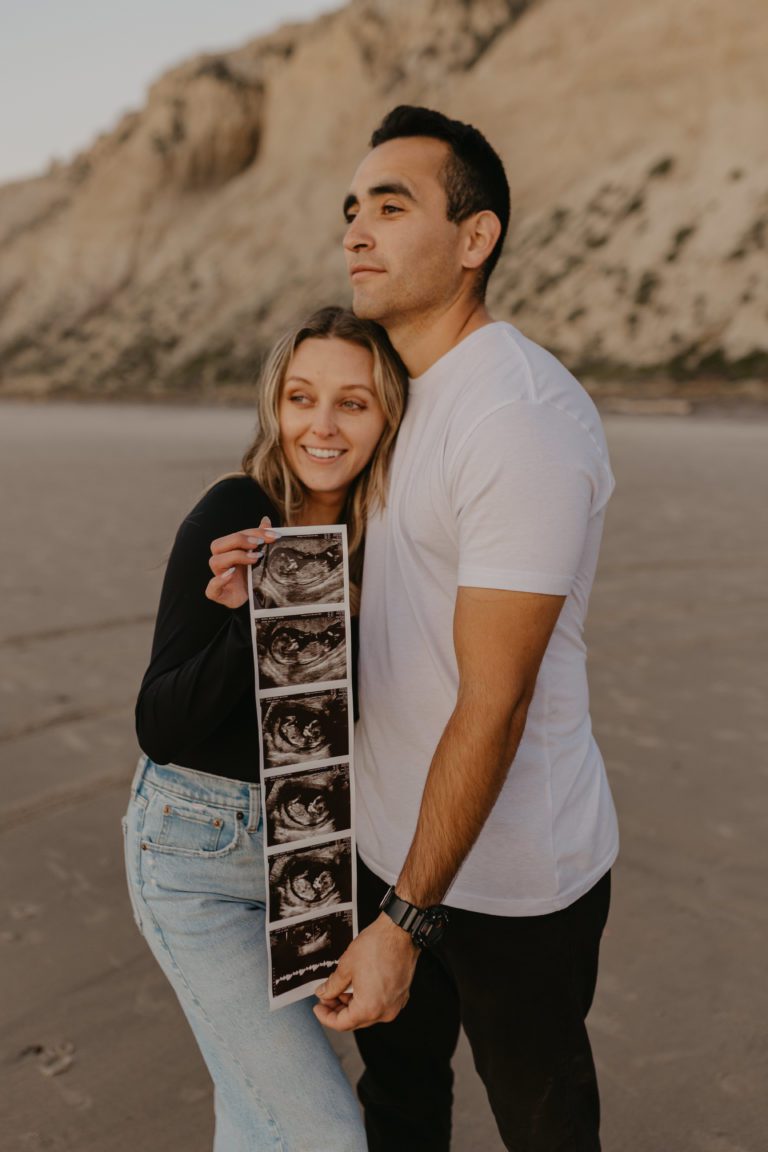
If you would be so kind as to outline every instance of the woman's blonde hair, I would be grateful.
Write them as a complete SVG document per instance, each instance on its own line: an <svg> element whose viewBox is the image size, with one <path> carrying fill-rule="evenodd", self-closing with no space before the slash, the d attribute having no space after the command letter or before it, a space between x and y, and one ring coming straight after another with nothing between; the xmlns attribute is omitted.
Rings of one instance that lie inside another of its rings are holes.
<svg viewBox="0 0 768 1152"><path fill-rule="evenodd" d="M373 381L375 393L386 420L385 428L369 463L351 485L342 516L347 525L352 583L359 584L361 578L365 527L369 516L385 504L388 469L407 395L407 372L383 328L374 322L358 318L349 310L338 307L324 307L281 338L272 349L260 376L258 396L258 429L254 440L242 459L242 470L261 486L279 511L284 525L296 524L305 499L304 488L287 464L280 441L279 408L282 387L289 364L297 348L308 339L337 338L370 350L373 358Z"/></svg>

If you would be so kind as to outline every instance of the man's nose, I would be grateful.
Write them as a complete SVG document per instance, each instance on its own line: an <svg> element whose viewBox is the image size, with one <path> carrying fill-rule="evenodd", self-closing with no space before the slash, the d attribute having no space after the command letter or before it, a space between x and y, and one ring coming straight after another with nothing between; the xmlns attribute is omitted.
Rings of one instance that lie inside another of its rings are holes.
<svg viewBox="0 0 768 1152"><path fill-rule="evenodd" d="M373 239L369 231L366 227L359 212L349 223L344 236L343 244L345 249L350 252L369 251L373 246Z"/></svg>

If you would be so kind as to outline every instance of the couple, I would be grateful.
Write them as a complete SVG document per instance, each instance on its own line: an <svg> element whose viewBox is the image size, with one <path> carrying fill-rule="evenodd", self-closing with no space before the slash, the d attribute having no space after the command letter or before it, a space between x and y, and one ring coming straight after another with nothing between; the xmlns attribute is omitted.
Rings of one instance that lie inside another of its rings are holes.
<svg viewBox="0 0 768 1152"><path fill-rule="evenodd" d="M618 833L601 756L591 733L582 631L613 479L598 415L583 389L553 357L487 312L483 297L509 222L509 190L500 158L476 129L423 108L399 107L376 130L345 201L345 248L355 311L326 308L277 343L259 386L259 431L238 475L217 483L182 523L168 564L152 653L136 710L143 751L125 824L128 878L136 920L183 1006L214 1081L218 1152L446 1152L450 1142L453 1052L463 1023L505 1146L518 1152L595 1152L599 1147L599 1095L585 1021L592 999ZM362 586L359 634L359 708L356 745L359 934L312 1001L268 1012L257 728L245 571L281 525L347 523L352 581ZM322 1029L354 1030L366 1069L358 1087L366 1123Z"/></svg>

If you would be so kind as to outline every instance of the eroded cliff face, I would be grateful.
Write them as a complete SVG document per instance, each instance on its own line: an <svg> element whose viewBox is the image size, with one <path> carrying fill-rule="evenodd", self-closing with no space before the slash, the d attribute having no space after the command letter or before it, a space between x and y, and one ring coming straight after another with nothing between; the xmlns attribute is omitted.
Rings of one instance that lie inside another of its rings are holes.
<svg viewBox="0 0 768 1152"><path fill-rule="evenodd" d="M226 55L194 58L152 86L144 109L125 118L72 163L36 180L0 187L0 394L156 394L208 392L249 383L264 348L284 326L318 303L349 300L340 251L342 196L376 122L396 102L424 103L479 125L503 155L513 191L513 223L489 296L493 311L560 353L571 367L592 372L758 375L768 367L766 246L768 241L767 27L762 0L676 0L531 0L353 0L346 8L306 25L291 26Z"/></svg>

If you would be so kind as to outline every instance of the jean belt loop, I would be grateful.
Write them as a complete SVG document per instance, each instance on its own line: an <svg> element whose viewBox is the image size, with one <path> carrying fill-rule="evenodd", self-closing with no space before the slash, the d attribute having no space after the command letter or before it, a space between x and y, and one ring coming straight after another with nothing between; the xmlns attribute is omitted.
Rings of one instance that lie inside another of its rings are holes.
<svg viewBox="0 0 768 1152"><path fill-rule="evenodd" d="M139 757L132 782L131 789L131 795L134 800L139 792L140 786L146 773L148 767L152 762L146 754L142 753Z"/></svg>
<svg viewBox="0 0 768 1152"><path fill-rule="evenodd" d="M258 829L261 812L261 792L259 784L249 784L249 806L247 831L254 832Z"/></svg>

